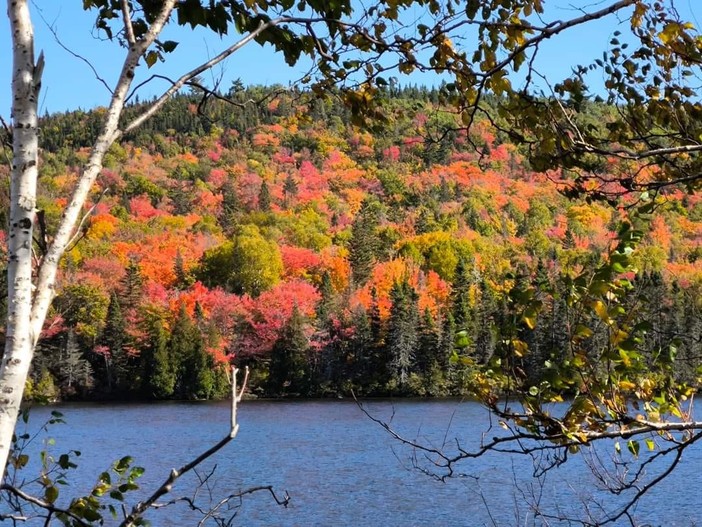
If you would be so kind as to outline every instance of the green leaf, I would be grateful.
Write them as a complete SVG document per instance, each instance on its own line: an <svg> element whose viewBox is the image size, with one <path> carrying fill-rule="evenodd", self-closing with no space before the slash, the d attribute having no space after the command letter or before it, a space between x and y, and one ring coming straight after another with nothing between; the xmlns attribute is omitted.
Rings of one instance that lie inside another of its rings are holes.
<svg viewBox="0 0 702 527"><path fill-rule="evenodd" d="M145 56L144 58L148 68L150 68L157 62L158 58L158 53L155 51L149 51Z"/></svg>
<svg viewBox="0 0 702 527"><path fill-rule="evenodd" d="M86 508L83 513L83 517L90 522L96 522L102 519L102 517L100 513L96 510L92 508Z"/></svg>
<svg viewBox="0 0 702 527"><path fill-rule="evenodd" d="M631 454L635 456L636 457L638 457L640 450L640 446L639 441L635 440L629 440L627 443L627 448Z"/></svg>
<svg viewBox="0 0 702 527"><path fill-rule="evenodd" d="M17 457L16 464L19 468L26 466L29 460L29 456L26 454L22 454Z"/></svg>
<svg viewBox="0 0 702 527"><path fill-rule="evenodd" d="M111 498L116 500L118 501L122 501L124 500L122 492L121 492L118 490L112 490L109 495L110 495Z"/></svg>
<svg viewBox="0 0 702 527"><path fill-rule="evenodd" d="M44 497L45 495L45 500L49 503L54 503L58 497L59 493L58 489L55 486L51 485L51 486L46 487Z"/></svg>
<svg viewBox="0 0 702 527"><path fill-rule="evenodd" d="M161 46L164 52L169 53L175 50L179 43L175 41L170 40L162 43Z"/></svg>

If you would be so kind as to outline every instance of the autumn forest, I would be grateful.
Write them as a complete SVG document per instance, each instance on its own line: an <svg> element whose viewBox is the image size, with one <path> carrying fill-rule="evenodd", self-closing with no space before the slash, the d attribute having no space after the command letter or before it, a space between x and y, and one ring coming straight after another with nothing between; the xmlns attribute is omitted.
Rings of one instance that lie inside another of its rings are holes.
<svg viewBox="0 0 702 527"><path fill-rule="evenodd" d="M465 133L451 113L438 107L439 89L389 87L382 102L383 126L364 128L354 126L343 104L294 91L235 85L229 94L238 104L202 100L197 94L181 95L125 142L112 145L80 230L62 264L59 289L37 350L27 396L39 400L78 399L207 399L227 396L229 363L251 367L253 394L274 397L388 396L442 396L471 394L481 382L478 372L499 363L505 332L516 332L530 350L513 365L517 377L536 387L562 376L567 347L576 339L583 350L600 348L608 342L607 325L569 300L574 279L606 259L616 243L620 221L632 219L640 198L609 184L572 199L570 171L540 172L530 165L521 149L489 121L477 122ZM702 261L702 196L670 186L646 198L652 205L634 219L645 233L633 255L636 270L622 269L632 285L626 306L645 327L638 348L642 364L668 365L677 380L695 386L700 365ZM37 252L46 247L96 133L102 109L44 116L40 125L42 146ZM535 284L540 306L538 317L516 308L520 284ZM592 173L613 174L625 169L615 160ZM600 119L609 109L592 104L585 118ZM8 166L0 167L7 183Z"/></svg>

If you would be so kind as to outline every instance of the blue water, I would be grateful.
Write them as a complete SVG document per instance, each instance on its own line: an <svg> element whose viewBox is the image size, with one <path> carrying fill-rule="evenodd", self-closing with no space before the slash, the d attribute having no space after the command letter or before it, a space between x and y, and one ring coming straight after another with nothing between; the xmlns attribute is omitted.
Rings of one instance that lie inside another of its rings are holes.
<svg viewBox="0 0 702 527"><path fill-rule="evenodd" d="M234 526L467 526L570 525L575 523L535 517L534 508L557 517L598 518L617 507L616 498L599 490L588 461L617 459L612 444L601 446L595 459L592 452L576 455L541 482L533 478L534 463L529 457L494 454L462 462L456 467L463 475L440 482L416 468L415 464L430 472L439 470L427 459L400 443L361 412L354 402L343 401L266 402L249 400L239 406L239 436L199 470L201 475L215 471L196 499L207 510L222 497L257 485L271 485L280 496L290 493L289 507L277 506L268 492L255 493L236 503ZM50 426L49 434L56 442L49 450L56 455L73 448L82 452L68 488L62 488L59 503L70 496L88 493L101 472L113 461L129 453L147 471L140 481L144 493L126 499L131 503L162 482L172 467L179 467L228 433L229 403L176 404L74 405L33 409L29 427L35 429L55 409L64 413L67 424ZM484 434L487 439L503 431L489 421L486 410L474 402L400 400L367 402L368 411L391 424L404 437L455 452L457 444L468 450L477 448ZM639 503L633 513L637 525L687 526L702 523L702 445L691 446L672 475ZM181 503L148 514L155 526L196 525L203 515L191 512ZM193 477L182 479L169 497L191 496L197 480ZM29 449L34 463L43 443L38 439ZM628 519L613 525L630 525Z"/></svg>

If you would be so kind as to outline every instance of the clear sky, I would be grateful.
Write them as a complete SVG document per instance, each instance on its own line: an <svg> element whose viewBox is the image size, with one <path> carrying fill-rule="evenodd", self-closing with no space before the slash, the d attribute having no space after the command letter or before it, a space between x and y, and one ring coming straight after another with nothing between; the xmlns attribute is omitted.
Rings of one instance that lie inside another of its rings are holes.
<svg viewBox="0 0 702 527"><path fill-rule="evenodd" d="M79 108L88 109L108 104L109 92L85 63L73 56L59 45L49 29L50 23L64 45L89 60L103 79L110 85L116 80L124 51L114 42L99 39L93 28L94 14L82 10L82 0L35 0L32 5L36 36L36 52L44 50L46 61L40 103L40 113L71 110ZM549 76L563 78L574 64L587 63L601 55L617 26L617 20L613 17L558 36L541 48L539 69ZM251 43L232 56L214 75L224 79L221 86L226 90L234 79L240 78L244 84L288 84L299 79L305 71L304 65L292 69L270 47L262 48L255 43ZM142 68L136 81L143 80L154 72L174 78L233 43L236 35L227 36L222 39L205 30L193 31L173 25L167 28L162 40L177 40L181 44L165 61L148 70ZM0 20L0 53L0 115L8 118L10 109L10 82L11 56L8 18L4 15ZM592 10L604 7L614 0L546 0L548 19L566 19L577 15L576 6L585 6ZM694 20L697 11L702 18L702 0L676 0L676 5ZM436 84L436 77L423 76L419 77L400 78L400 83ZM142 98L159 94L166 85L153 83L139 92Z"/></svg>

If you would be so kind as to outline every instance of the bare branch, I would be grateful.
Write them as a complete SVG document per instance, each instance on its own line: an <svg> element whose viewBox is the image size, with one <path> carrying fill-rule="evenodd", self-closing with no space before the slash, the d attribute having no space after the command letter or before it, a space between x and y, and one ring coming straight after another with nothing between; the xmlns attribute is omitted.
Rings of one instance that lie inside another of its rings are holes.
<svg viewBox="0 0 702 527"><path fill-rule="evenodd" d="M98 72L93 63L79 53L74 51L62 42L54 25L48 22L43 15L42 11L39 8L38 12L40 17L58 45L68 53L88 66L92 72L96 80L98 80L107 90L111 95L114 92L107 82Z"/></svg>
<svg viewBox="0 0 702 527"><path fill-rule="evenodd" d="M217 55L179 78L141 115L126 125L123 129L123 133L126 134L132 131L155 114L167 101L172 96L188 82L197 76L223 61L255 38L265 30L276 25L293 20L293 19L285 17L272 20L265 23L262 22L257 29L251 32L234 44Z"/></svg>
<svg viewBox="0 0 702 527"><path fill-rule="evenodd" d="M237 391L237 385L236 378L238 371L237 367L232 369L232 388L231 417L230 432L217 443L189 462L184 465L179 469L172 469L170 474L162 484L145 500L136 504L120 525L120 527L131 527L150 508L154 506L158 499L171 491L177 480L185 474L193 470L200 464L215 454L236 437L239 427L236 417L238 403L241 401L246 388L249 376L249 371L247 366L241 389Z"/></svg>
<svg viewBox="0 0 702 527"><path fill-rule="evenodd" d="M129 7L128 0L121 0L121 7L126 38L129 45L132 45L136 43Z"/></svg>

